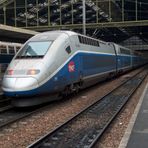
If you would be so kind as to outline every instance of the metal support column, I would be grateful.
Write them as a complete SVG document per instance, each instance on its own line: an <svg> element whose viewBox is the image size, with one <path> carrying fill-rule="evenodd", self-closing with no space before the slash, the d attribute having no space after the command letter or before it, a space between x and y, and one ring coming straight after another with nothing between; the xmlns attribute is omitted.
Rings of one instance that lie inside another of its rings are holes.
<svg viewBox="0 0 148 148"><path fill-rule="evenodd" d="M140 1L140 18L139 18L141 21L141 5L142 3Z"/></svg>
<svg viewBox="0 0 148 148"><path fill-rule="evenodd" d="M15 27L17 27L17 23L16 19L17 21L16 10L16 0L14 0L14 19L15 23L14 21L15 25L14 23Z"/></svg>
<svg viewBox="0 0 148 148"><path fill-rule="evenodd" d="M96 12L96 23L98 23L98 8L99 8L98 4L98 0L96 2L97 9Z"/></svg>
<svg viewBox="0 0 148 148"><path fill-rule="evenodd" d="M136 22L137 20L137 0L136 0L135 4L135 8L136 12L135 10L136 15L135 13L136 17Z"/></svg>
<svg viewBox="0 0 148 148"><path fill-rule="evenodd" d="M50 0L48 0L48 26L50 26Z"/></svg>
<svg viewBox="0 0 148 148"><path fill-rule="evenodd" d="M36 0L36 4L37 12L37 26L39 26L39 11L38 0Z"/></svg>
<svg viewBox="0 0 148 148"><path fill-rule="evenodd" d="M83 34L86 35L86 13L85 0L83 0Z"/></svg>
<svg viewBox="0 0 148 148"><path fill-rule="evenodd" d="M4 5L3 9L4 15L4 25L6 25L6 7Z"/></svg>
<svg viewBox="0 0 148 148"><path fill-rule="evenodd" d="M111 0L109 0L109 18L111 23L111 14L112 16L111 11Z"/></svg>
<svg viewBox="0 0 148 148"><path fill-rule="evenodd" d="M26 24L26 28L28 25L27 14L28 14L27 11L27 0L25 0L25 8L26 18L26 22L25 20Z"/></svg>
<svg viewBox="0 0 148 148"><path fill-rule="evenodd" d="M72 21L72 26L74 22L73 19L74 21L73 17L74 19L73 14L73 4L74 4L73 0L71 2L71 9Z"/></svg>
<svg viewBox="0 0 148 148"><path fill-rule="evenodd" d="M62 25L62 18L61 5L61 0L59 0L59 4L60 14L60 25Z"/></svg>
<svg viewBox="0 0 148 148"><path fill-rule="evenodd" d="M124 17L124 0L122 0L122 20L123 22L125 18Z"/></svg>

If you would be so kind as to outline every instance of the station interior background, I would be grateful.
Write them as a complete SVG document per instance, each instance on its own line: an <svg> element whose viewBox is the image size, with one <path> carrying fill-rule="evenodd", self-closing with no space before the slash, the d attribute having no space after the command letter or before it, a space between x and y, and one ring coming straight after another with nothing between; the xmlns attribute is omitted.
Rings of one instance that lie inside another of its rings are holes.
<svg viewBox="0 0 148 148"><path fill-rule="evenodd" d="M148 44L148 0L85 0L86 14L86 35L106 41L110 42L114 42L130 48L137 51L142 51L147 56ZM43 32L41 31L56 30L72 30L81 33L83 33L82 25L83 21L83 0L0 0L0 24L2 24L16 27L38 31Z"/></svg>
<svg viewBox="0 0 148 148"><path fill-rule="evenodd" d="M39 32L54 30L71 30L83 34L83 10L85 13L85 19L86 35L109 42L114 42L134 50L138 54L143 54L144 56L148 56L148 1L146 0L85 0L85 11L83 8L83 0L0 0L0 24L22 28L32 30ZM0 69L3 73L8 65L3 64ZM0 34L1 41L5 41L6 38L3 38ZM21 40L16 40L17 43L22 42Z"/></svg>

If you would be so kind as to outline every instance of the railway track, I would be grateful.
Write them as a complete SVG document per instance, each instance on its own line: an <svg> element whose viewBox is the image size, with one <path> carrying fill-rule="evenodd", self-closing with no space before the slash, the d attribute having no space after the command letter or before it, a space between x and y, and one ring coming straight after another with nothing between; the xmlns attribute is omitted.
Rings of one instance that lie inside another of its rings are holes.
<svg viewBox="0 0 148 148"><path fill-rule="evenodd" d="M30 148L46 147L57 148L63 148L67 147L72 148L74 147L79 148L90 148L95 145L95 144L110 124L113 119L117 116L120 111L132 95L142 82L145 78L147 75L147 71L144 71L137 74L133 77L125 82L108 94L95 103L90 106L82 111L65 123L57 128L55 130L51 131L35 142L29 146L27 147Z"/></svg>
<svg viewBox="0 0 148 148"><path fill-rule="evenodd" d="M17 121L30 115L37 111L38 110L28 111L18 111L13 108L8 108L10 109L7 109L1 112L0 115L0 128L4 127L5 126L9 125Z"/></svg>
<svg viewBox="0 0 148 148"><path fill-rule="evenodd" d="M12 107L11 106L10 103L11 105L11 100L7 98L5 98L3 94L0 94L0 112L4 112L3 111L8 109Z"/></svg>
<svg viewBox="0 0 148 148"><path fill-rule="evenodd" d="M36 108L34 107L33 109L29 108L25 109L17 109L11 106L2 111L0 111L0 128L2 128L9 125L22 119L34 114L42 111L51 106L49 103L48 105L40 106L36 107Z"/></svg>

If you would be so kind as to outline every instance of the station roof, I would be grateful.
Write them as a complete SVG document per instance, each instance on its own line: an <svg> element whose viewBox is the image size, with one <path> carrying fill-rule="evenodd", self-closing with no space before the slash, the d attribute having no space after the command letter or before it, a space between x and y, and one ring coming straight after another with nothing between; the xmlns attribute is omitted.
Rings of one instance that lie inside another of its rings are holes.
<svg viewBox="0 0 148 148"><path fill-rule="evenodd" d="M4 11L6 11L7 17L6 23L9 25L14 25L16 21L18 27L22 27L39 31L43 31L55 29L68 29L63 25L71 25L71 30L82 33L82 28L80 27L75 28L75 24L82 24L82 0L15 0L15 4L13 0L0 0L0 14L4 14ZM144 20L148 20L148 4L147 0L86 0L86 23L89 24L97 22L95 21L102 22L120 22L125 21ZM137 36L144 41L148 43L148 26L134 26L134 22L133 24L134 27L129 27L125 26L119 27L113 26L115 27L94 28L90 28L92 27L87 28L87 35L107 41L110 41L118 43L122 42L127 39L133 36ZM14 13L14 5L16 5L16 19ZM4 18L0 16L0 22L3 23ZM122 18L123 9L124 7L124 18ZM50 4L50 9L47 8ZM49 14L50 16L50 22L49 21ZM135 12L137 8L137 13ZM109 7L110 4L110 9ZM98 11L98 16L97 14ZM137 14L137 19L136 17Z"/></svg>

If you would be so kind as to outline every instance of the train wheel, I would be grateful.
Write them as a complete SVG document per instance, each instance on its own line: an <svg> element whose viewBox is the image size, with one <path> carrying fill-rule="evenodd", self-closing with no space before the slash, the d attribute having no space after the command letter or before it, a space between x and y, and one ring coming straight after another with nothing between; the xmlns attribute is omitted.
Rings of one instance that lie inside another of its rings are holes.
<svg viewBox="0 0 148 148"><path fill-rule="evenodd" d="M79 92L80 88L79 84L75 84L74 89L75 87L75 91L73 91L77 94Z"/></svg>
<svg viewBox="0 0 148 148"><path fill-rule="evenodd" d="M66 97L70 94L70 90L69 86L66 86L63 92L62 93L63 96Z"/></svg>

